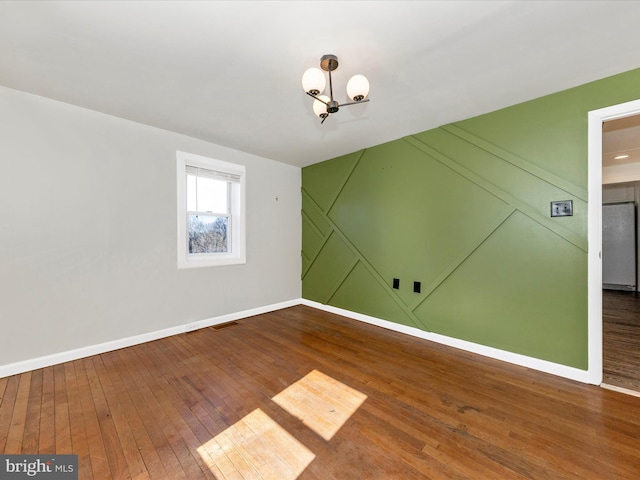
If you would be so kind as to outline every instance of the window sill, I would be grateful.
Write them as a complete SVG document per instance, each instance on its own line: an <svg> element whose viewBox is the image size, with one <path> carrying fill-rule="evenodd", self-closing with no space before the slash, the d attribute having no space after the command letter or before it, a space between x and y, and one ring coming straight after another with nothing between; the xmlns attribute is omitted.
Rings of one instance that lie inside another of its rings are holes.
<svg viewBox="0 0 640 480"><path fill-rule="evenodd" d="M224 257L211 258L205 257L187 258L183 257L178 259L178 269L200 268L246 264L246 258L242 257L222 256Z"/></svg>

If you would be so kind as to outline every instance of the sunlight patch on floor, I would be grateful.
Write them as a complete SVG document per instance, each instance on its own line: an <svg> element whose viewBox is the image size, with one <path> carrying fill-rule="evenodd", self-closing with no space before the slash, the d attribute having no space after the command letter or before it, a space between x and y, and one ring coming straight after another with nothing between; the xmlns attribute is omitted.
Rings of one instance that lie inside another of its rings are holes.
<svg viewBox="0 0 640 480"><path fill-rule="evenodd" d="M206 443L198 448L198 452L213 473L218 469L225 477L235 478L239 473L243 479L270 480L295 480L314 459L315 455L260 409L256 409Z"/></svg>
<svg viewBox="0 0 640 480"><path fill-rule="evenodd" d="M288 387L273 398L275 403L292 415L298 418L309 428L326 440L330 440L361 405L368 396L314 369L304 377Z"/></svg>

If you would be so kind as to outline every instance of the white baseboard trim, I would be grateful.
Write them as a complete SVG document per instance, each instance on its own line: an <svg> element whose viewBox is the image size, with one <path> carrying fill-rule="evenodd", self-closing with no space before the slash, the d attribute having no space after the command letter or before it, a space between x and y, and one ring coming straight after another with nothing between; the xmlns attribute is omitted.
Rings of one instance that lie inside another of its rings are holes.
<svg viewBox="0 0 640 480"><path fill-rule="evenodd" d="M22 373L29 371L83 358L115 350L140 344L167 337L245 318L301 304L300 298L292 300L247 310L201 320L182 325L107 342L58 353L0 366L0 378Z"/></svg>
<svg viewBox="0 0 640 480"><path fill-rule="evenodd" d="M67 351L0 366L0 378L83 358L160 339L174 335L233 321L301 304L416 337L425 339L473 353L551 374L589 384L588 372L578 369L502 350L429 332L351 311L300 298L292 300L188 323L165 329Z"/></svg>
<svg viewBox="0 0 640 480"><path fill-rule="evenodd" d="M589 376L587 371L502 350L426 331L381 319L331 306L308 300L302 298L300 303L315 308L381 327L463 350L520 366L547 373L584 383L589 383Z"/></svg>

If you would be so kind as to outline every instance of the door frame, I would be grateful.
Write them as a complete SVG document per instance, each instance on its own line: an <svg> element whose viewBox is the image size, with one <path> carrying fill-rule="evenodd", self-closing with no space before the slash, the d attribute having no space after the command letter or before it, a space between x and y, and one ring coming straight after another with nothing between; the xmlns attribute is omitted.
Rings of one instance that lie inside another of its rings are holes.
<svg viewBox="0 0 640 480"><path fill-rule="evenodd" d="M602 131L603 123L607 121L640 114L640 100L636 100L588 112L588 253L588 370L587 375L589 383L597 385L602 384L603 372L602 267Z"/></svg>

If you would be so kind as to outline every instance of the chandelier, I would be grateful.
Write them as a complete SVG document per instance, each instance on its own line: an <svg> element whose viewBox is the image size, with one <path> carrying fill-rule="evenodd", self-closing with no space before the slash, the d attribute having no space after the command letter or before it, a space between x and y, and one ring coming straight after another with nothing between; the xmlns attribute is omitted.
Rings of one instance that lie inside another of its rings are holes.
<svg viewBox="0 0 640 480"><path fill-rule="evenodd" d="M320 64L321 69L314 67L307 69L304 73L302 79L302 85L305 93L315 99L313 103L313 110L316 115L322 119L321 124L325 121L328 116L339 111L339 107L368 102L367 96L369 92L369 83L366 77L362 75L355 75L348 81L346 89L349 97L352 101L341 105L334 99L331 72L338 68L338 58L334 55L329 54L322 56ZM328 72L329 80L329 96L322 94L326 86L326 79L323 71Z"/></svg>

